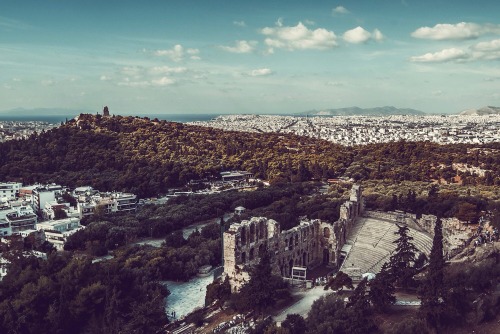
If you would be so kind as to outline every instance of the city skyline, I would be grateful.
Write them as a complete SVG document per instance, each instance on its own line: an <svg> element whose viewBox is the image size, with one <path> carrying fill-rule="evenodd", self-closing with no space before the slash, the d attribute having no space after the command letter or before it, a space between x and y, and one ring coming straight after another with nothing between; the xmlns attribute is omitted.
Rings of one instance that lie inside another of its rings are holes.
<svg viewBox="0 0 500 334"><path fill-rule="evenodd" d="M497 17L500 4L490 1L376 1L316 1L305 3L297 1L256 1L248 3L185 1L141 1L121 1L19 1L0 4L0 62L3 74L0 78L0 111L18 108L58 108L98 110L107 104L113 113L166 113L288 113L355 106L368 107L391 105L402 108L414 108L430 113L456 113L465 109L499 104L498 83L500 79L500 24Z"/></svg>

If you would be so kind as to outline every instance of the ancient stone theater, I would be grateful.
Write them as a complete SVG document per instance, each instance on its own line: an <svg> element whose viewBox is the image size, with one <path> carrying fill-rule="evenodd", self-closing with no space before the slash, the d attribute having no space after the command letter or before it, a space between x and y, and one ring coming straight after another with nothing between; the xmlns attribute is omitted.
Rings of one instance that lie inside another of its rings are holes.
<svg viewBox="0 0 500 334"><path fill-rule="evenodd" d="M292 277L292 267L300 267L311 269L322 264L335 268L339 267L343 259L342 248L354 223L363 210L362 190L360 185L354 184L350 193L350 199L341 205L339 220L332 224L317 220L302 220L298 226L291 229L282 231L278 222L262 217L256 217L233 224L223 235L224 247L224 275L229 277L232 289L236 291L249 280L249 269L259 262L261 256L267 251L271 256L271 262L275 273L285 277Z"/></svg>

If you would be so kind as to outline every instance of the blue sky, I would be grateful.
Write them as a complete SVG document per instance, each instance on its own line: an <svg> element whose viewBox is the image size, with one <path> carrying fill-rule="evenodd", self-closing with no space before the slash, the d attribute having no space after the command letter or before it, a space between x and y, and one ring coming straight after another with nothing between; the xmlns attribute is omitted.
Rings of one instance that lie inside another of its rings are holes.
<svg viewBox="0 0 500 334"><path fill-rule="evenodd" d="M417 109L432 113L453 113L469 108L500 104L500 1L433 0L297 1L256 0L247 2L240 1L80 0L0 0L0 111L16 108L61 108L99 110L106 104L115 114L166 113L294 113L309 110L355 106L370 107L390 105Z"/></svg>

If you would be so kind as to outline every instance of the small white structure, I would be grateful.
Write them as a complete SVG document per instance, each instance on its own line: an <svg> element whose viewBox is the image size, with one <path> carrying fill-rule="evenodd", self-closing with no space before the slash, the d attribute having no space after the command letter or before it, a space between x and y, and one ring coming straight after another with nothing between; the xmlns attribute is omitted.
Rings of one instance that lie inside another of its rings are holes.
<svg viewBox="0 0 500 334"><path fill-rule="evenodd" d="M44 232L46 241L51 242L58 251L64 249L64 245L68 238L70 236L76 232L84 228L84 226L80 225L80 220L77 218L67 218L59 220L43 222L37 224L37 230L43 230Z"/></svg>
<svg viewBox="0 0 500 334"><path fill-rule="evenodd" d="M111 193L97 193L91 196L85 195L78 196L77 209L80 218L94 214L97 208L101 208L102 212L106 214L114 212L120 212L135 211L137 207L137 195L129 193L115 192Z"/></svg>
<svg viewBox="0 0 500 334"><path fill-rule="evenodd" d="M0 199L5 199L7 200L14 199L18 196L20 188L22 187L22 183L14 182L3 182L1 183L0 184Z"/></svg>
<svg viewBox="0 0 500 334"><path fill-rule="evenodd" d="M0 282L7 274L7 267L10 262L9 261L5 259L0 255Z"/></svg>
<svg viewBox="0 0 500 334"><path fill-rule="evenodd" d="M239 215L240 215L246 211L246 208L242 207L243 206L239 206L234 209L234 214Z"/></svg>

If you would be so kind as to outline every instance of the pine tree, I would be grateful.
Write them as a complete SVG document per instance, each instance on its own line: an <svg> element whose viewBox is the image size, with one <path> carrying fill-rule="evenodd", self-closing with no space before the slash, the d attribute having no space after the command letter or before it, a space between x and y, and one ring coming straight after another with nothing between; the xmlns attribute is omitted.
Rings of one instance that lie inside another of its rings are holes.
<svg viewBox="0 0 500 334"><path fill-rule="evenodd" d="M408 236L409 228L404 225L400 226L398 225L398 231L394 233L400 236L398 239L393 242L397 244L395 252L390 258L390 265L391 273L394 277L395 283L405 288L409 287L413 282L413 277L416 272L414 265L416 258L417 249L412 242L413 238L414 237Z"/></svg>
<svg viewBox="0 0 500 334"><path fill-rule="evenodd" d="M388 310L389 306L395 303L396 299L394 295L395 288L394 287L393 277L392 277L388 263L386 261L382 267L380 273L378 273L374 279L370 281L369 285L370 285L369 297L371 302L374 306L376 310L384 312Z"/></svg>
<svg viewBox="0 0 500 334"><path fill-rule="evenodd" d="M359 282L357 286L354 290L352 295L350 296L346 305L347 308L353 307L359 311L363 313L367 312L370 306L370 301L368 296L366 292L368 282L367 278L365 278Z"/></svg>
<svg viewBox="0 0 500 334"><path fill-rule="evenodd" d="M435 328L438 328L444 309L443 299L444 295L444 267L445 263L443 255L443 244L442 223L439 216L435 224L433 241L433 245L431 250L429 266L427 276L419 291L421 302L420 312L421 312L429 324Z"/></svg>
<svg viewBox="0 0 500 334"><path fill-rule="evenodd" d="M238 297L242 300L247 308L256 310L261 313L269 307L272 307L277 301L279 299L288 297L288 292L286 284L281 277L272 274L272 270L269 253L265 253L258 264L253 269L251 273L251 277L249 282L243 286Z"/></svg>
<svg viewBox="0 0 500 334"><path fill-rule="evenodd" d="M329 282L325 285L324 290L328 290L329 288L333 290L339 290L339 293L341 293L344 287L344 286L350 289L353 289L352 280L347 274L341 271L338 271L334 278L330 278Z"/></svg>

